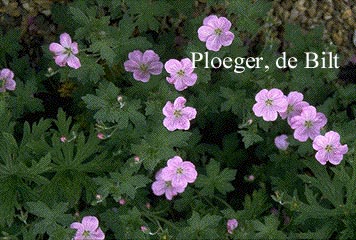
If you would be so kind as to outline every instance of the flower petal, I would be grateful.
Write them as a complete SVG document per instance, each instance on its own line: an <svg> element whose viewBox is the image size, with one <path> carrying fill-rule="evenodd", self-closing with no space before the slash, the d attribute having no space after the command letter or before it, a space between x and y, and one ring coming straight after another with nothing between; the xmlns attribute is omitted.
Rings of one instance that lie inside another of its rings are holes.
<svg viewBox="0 0 356 240"><path fill-rule="evenodd" d="M70 35L67 33L62 33L60 36L60 44L65 48L71 48L72 41Z"/></svg>
<svg viewBox="0 0 356 240"><path fill-rule="evenodd" d="M81 67L81 64L79 58L78 58L72 54L67 58L67 63L69 67L71 67L75 69L77 69Z"/></svg>

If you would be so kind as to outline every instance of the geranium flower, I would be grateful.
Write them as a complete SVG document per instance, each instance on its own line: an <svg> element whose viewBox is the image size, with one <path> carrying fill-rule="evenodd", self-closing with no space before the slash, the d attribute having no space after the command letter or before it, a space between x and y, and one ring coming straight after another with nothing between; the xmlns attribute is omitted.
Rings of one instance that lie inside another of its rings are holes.
<svg viewBox="0 0 356 240"><path fill-rule="evenodd" d="M294 134L294 138L302 142L306 142L309 137L313 140L316 136L320 135L320 129L326 125L327 121L327 119L323 113L321 113L317 112L315 107L311 106L308 106L303 108L301 114L297 116L294 116L291 120L291 125L290 125L292 129L295 129Z"/></svg>
<svg viewBox="0 0 356 240"><path fill-rule="evenodd" d="M288 136L284 134L283 134L279 136L277 136L274 140L274 142L277 148L281 150L286 150L288 148L289 144L288 140L287 142Z"/></svg>
<svg viewBox="0 0 356 240"><path fill-rule="evenodd" d="M170 84L174 84L176 90L181 91L195 84L197 79L197 74L193 72L194 70L192 62L189 58L185 58L180 61L179 61L175 59L171 59L166 62L164 66L166 71L170 73L170 77L165 78Z"/></svg>
<svg viewBox="0 0 356 240"><path fill-rule="evenodd" d="M177 129L184 130L188 130L190 127L190 120L194 119L196 116L197 112L195 108L191 107L185 107L186 99L183 97L179 97L174 101L173 105L169 100L166 104L162 110L163 114L164 114L165 118L163 121L163 125L170 131L173 131Z"/></svg>
<svg viewBox="0 0 356 240"><path fill-rule="evenodd" d="M264 89L257 93L255 97L256 102L253 107L253 111L257 117L261 117L262 116L265 121L275 121L277 118L279 112L284 112L286 111L288 106L288 102L286 97L281 90L274 88L270 90Z"/></svg>
<svg viewBox="0 0 356 240"><path fill-rule="evenodd" d="M77 231L74 237L74 240L104 240L105 236L104 232L100 229L98 219L94 216L85 216L82 220L82 222L75 222L70 225L70 228L74 229L78 230Z"/></svg>
<svg viewBox="0 0 356 240"><path fill-rule="evenodd" d="M287 121L290 126L290 121L292 117L296 116L301 114L303 107L309 106L309 104L307 102L303 101L303 94L299 92L293 91L294 92L290 92L287 97L288 105L287 110L284 112L280 112L279 114L283 120L287 118Z"/></svg>
<svg viewBox="0 0 356 240"><path fill-rule="evenodd" d="M345 145L341 145L340 140L340 135L336 132L332 131L328 131L323 137L322 135L316 136L313 142L313 148L318 151L317 152L315 156L318 161L323 165L324 165L328 162L333 163L331 164L337 165L342 161L343 157L343 155L347 153L348 151L348 147L345 143Z"/></svg>
<svg viewBox="0 0 356 240"><path fill-rule="evenodd" d="M167 167L165 167L162 171L162 179L166 181L171 181L172 186L175 187L181 187L185 188L186 187L188 183L192 183L196 180L197 176L197 172L195 168L194 164L189 161L183 161L181 157L177 156L175 156L167 161Z"/></svg>
<svg viewBox="0 0 356 240"><path fill-rule="evenodd" d="M73 69L77 69L82 66L81 65L80 60L74 55L78 54L78 46L77 42L72 42L72 40L69 34L67 33L62 33L60 36L60 44L56 43L51 43L49 46L49 50L54 54L54 58L57 65L61 67L65 66L66 64L70 67L75 68Z"/></svg>
<svg viewBox="0 0 356 240"><path fill-rule="evenodd" d="M238 223L239 222L235 219L229 219L227 222L227 230L229 234L233 234L233 231L236 227L237 229Z"/></svg>
<svg viewBox="0 0 356 240"><path fill-rule="evenodd" d="M152 73L152 75L157 75L161 74L163 66L163 62L160 62L160 58L158 54L157 54L152 50L148 50L143 53L139 50L135 50L135 51L129 53L128 56L129 60L125 61L124 66L126 71L131 72L133 72L133 76L135 80L141 81L144 82L148 82Z"/></svg>
<svg viewBox="0 0 356 240"><path fill-rule="evenodd" d="M156 174L155 178L156 180L157 181L153 182L152 187L153 192L156 196L160 196L164 194L167 199L170 200L179 193L180 193L184 192L185 188L186 187L180 186L173 187L172 184L171 180L169 180L167 181L163 179L162 174L162 173L164 169L160 169Z"/></svg>
<svg viewBox="0 0 356 240"><path fill-rule="evenodd" d="M231 26L231 22L227 18L223 17L218 17L215 15L210 15L203 20L203 25L198 30L198 36L200 41L206 42L206 46L208 50L215 51L219 51L222 46L227 46L231 45L234 39L234 34L230 30Z"/></svg>
<svg viewBox="0 0 356 240"><path fill-rule="evenodd" d="M0 71L0 92L5 92L7 88L7 90L11 90L11 91L15 90L16 86L16 82L12 79L14 78L14 73L9 69L5 68Z"/></svg>

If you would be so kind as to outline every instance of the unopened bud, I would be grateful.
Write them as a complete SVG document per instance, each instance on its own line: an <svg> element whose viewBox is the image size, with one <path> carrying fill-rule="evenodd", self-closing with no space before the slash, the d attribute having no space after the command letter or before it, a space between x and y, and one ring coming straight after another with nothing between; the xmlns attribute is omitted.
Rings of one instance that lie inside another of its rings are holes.
<svg viewBox="0 0 356 240"><path fill-rule="evenodd" d="M63 135L60 139L61 142L63 143L67 142L67 138L64 136Z"/></svg>
<svg viewBox="0 0 356 240"><path fill-rule="evenodd" d="M98 133L97 136L97 138L102 140L105 139L105 135L102 133Z"/></svg>
<svg viewBox="0 0 356 240"><path fill-rule="evenodd" d="M120 205L125 205L126 204L126 200L124 199L120 199L119 202Z"/></svg>

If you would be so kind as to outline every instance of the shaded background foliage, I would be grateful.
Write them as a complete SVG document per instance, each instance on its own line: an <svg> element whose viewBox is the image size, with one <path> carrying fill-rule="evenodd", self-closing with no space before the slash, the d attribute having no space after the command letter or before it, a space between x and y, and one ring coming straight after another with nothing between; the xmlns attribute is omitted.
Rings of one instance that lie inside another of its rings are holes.
<svg viewBox="0 0 356 240"><path fill-rule="evenodd" d="M355 78L353 65L347 61L355 51L351 38L355 23L356 6L346 1L238 1L143 0L127 1L36 1L1 1L0 65L14 70L18 89L12 93L2 95L0 105L0 229L3 236L12 239L70 239L74 232L67 226L87 215L97 215L108 239L143 239L147 238L168 239L270 239L299 238L304 239L355 238L355 197L354 184L356 180L354 150L356 125ZM283 51L302 60L305 51L340 53L342 69L277 69L272 67L269 72L250 69L239 75L230 70L197 68L198 80L197 85L179 93L166 83L164 71L160 76L152 76L149 83L136 82L122 67L128 53L136 49L142 50L153 49L164 62L172 58L190 57L192 51L205 52L205 45L198 40L197 30L209 13L225 16L232 21L235 39L232 45L217 52L209 52L210 56L263 56L266 62L272 62ZM328 117L327 130L339 131L343 142L348 144L350 151L340 166L319 166L310 143L299 143L290 138L290 147L286 152L276 150L273 141L275 136L285 133L291 135L291 131L284 121L269 123L255 117L251 111L255 95L261 88L280 88L286 93L299 90L307 101ZM196 164L199 175L197 181L172 201L152 195L150 188L155 172L176 154ZM199 113L189 131L168 132L162 125L162 106L183 94ZM77 70L56 67L48 48L49 43L56 41L61 32L68 32L79 45L82 67ZM226 234L226 220L235 217L240 223L233 235ZM157 234L152 237L139 230L143 224ZM98 140L97 132L112 134L110 138ZM121 109L117 99L118 94L122 96L125 106ZM59 142L61 135L73 140L66 143ZM122 198L126 199L126 204L122 206L117 203ZM140 157L139 164L134 159L135 155ZM255 180L248 180L248 175L253 175Z"/></svg>

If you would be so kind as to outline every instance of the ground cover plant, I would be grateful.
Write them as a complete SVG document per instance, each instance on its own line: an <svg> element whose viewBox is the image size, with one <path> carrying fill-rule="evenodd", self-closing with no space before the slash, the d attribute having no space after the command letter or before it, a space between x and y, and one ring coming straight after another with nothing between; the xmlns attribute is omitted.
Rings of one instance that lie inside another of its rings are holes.
<svg viewBox="0 0 356 240"><path fill-rule="evenodd" d="M224 1L206 0L121 0L55 1L50 3L3 0L0 19L0 239L214 239L356 239L356 165L355 150L356 114L355 61L352 30L346 34L351 46L348 52L329 31L329 25L322 22L307 29L300 23L289 21L279 22L274 13L287 6L276 0L228 0ZM348 10L335 8L335 16L341 15L345 24L350 24ZM349 2L348 9L356 15L356 6ZM291 1L300 11L300 1ZM19 3L29 14L17 9Z"/></svg>

